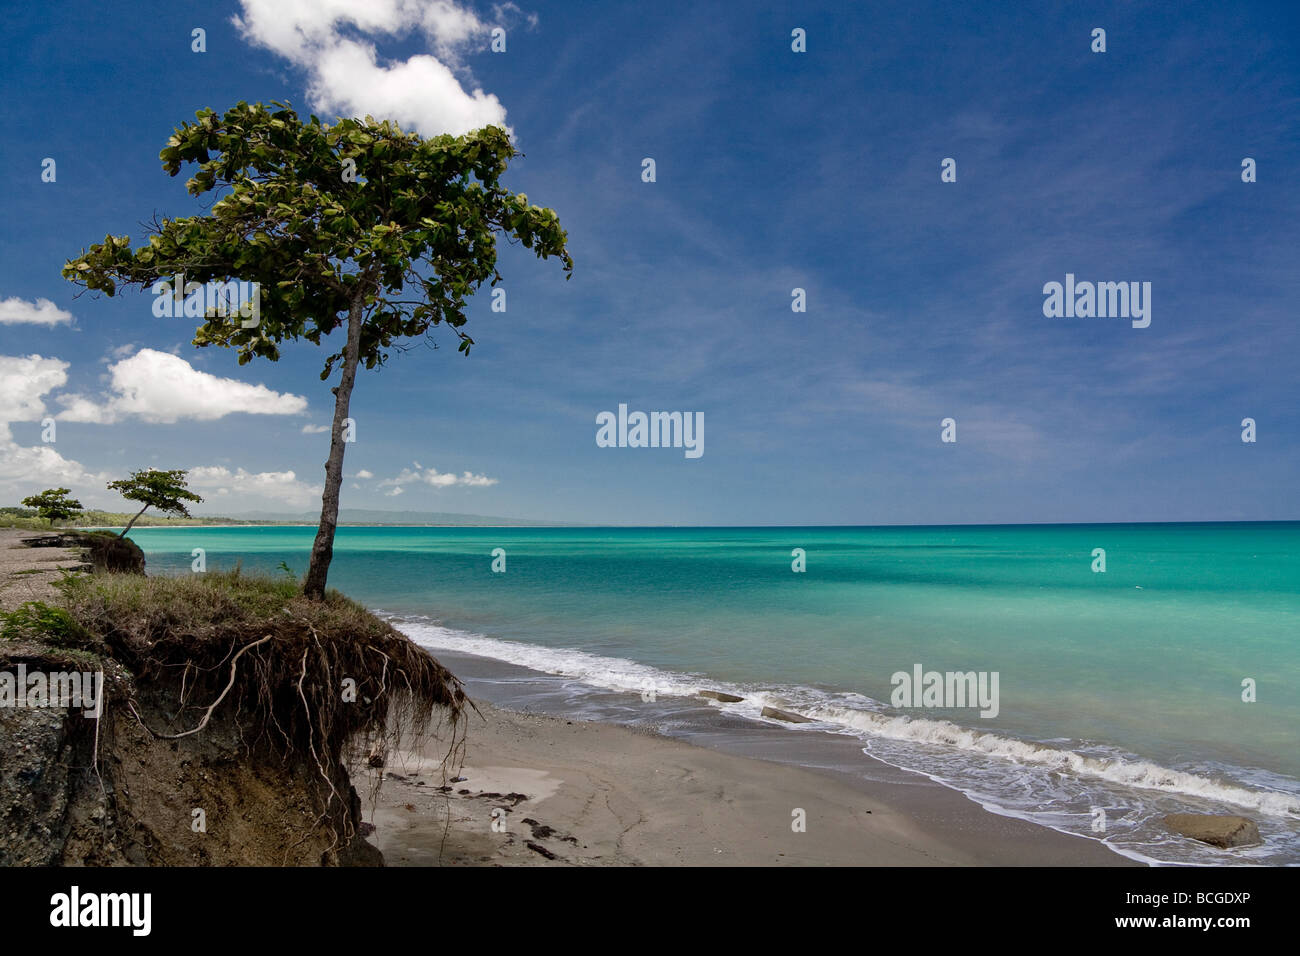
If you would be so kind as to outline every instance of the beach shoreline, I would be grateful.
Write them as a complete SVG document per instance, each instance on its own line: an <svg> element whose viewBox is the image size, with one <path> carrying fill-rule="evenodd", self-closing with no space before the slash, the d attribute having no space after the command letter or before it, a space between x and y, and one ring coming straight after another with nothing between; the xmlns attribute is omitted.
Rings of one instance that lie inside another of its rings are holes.
<svg viewBox="0 0 1300 956"><path fill-rule="evenodd" d="M924 777L870 760L870 776L834 769L830 751L838 742L801 737L805 766L765 757L789 745L782 729L753 726L754 755L744 755L656 733L647 728L504 708L479 697L466 719L464 750L447 759L448 739L434 738L421 747L390 754L378 786L378 771L355 779L371 841L390 866L578 865L583 866L691 865L754 866L1129 866L1135 863L1096 841L987 811L962 795Z"/></svg>

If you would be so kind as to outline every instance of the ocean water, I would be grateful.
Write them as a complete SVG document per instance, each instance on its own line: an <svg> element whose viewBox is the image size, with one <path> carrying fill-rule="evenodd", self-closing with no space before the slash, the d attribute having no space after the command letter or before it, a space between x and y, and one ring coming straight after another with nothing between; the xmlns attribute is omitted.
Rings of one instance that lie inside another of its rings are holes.
<svg viewBox="0 0 1300 956"><path fill-rule="evenodd" d="M1300 523L887 528L669 528L635 529L340 528L329 583L390 617L415 640L430 648L473 653L573 679L575 686L672 696L715 687L746 698L718 708L758 721L764 704L795 710L817 720L800 728L860 740L862 755L926 775L991 809L1103 842L1132 859L1158 861L1300 865ZM191 549L204 548L209 568L305 569L314 527L139 528L130 535L145 549L151 573L190 573ZM982 716L979 707L895 707L893 675L925 671L998 674L997 716ZM1158 819L1168 812L1235 812L1258 821L1264 846L1224 853L1166 833ZM491 571L496 548L505 549L505 573ZM795 548L805 551L806 571L792 571ZM1097 548L1105 550L1105 573L1093 571ZM1254 681L1255 701L1243 701L1245 680Z"/></svg>

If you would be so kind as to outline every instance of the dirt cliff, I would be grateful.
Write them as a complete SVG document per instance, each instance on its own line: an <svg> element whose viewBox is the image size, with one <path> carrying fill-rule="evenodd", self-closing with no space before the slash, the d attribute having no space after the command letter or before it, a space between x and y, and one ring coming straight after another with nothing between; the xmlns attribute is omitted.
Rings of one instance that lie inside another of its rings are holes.
<svg viewBox="0 0 1300 956"><path fill-rule="evenodd" d="M97 561L88 555L84 563L99 570L66 576L46 601L29 601L0 613L0 865L382 865L382 856L360 837L360 807L351 774L368 771L363 755L372 748L435 736L452 752L462 743L460 718L467 702L459 682L429 655L368 611L333 591L320 603L304 599L296 582L234 573L150 578L134 571L108 571L112 557ZM76 701L81 706L49 706L39 693L6 705L6 673L11 697L22 672L27 693L54 675L104 674L101 701Z"/></svg>

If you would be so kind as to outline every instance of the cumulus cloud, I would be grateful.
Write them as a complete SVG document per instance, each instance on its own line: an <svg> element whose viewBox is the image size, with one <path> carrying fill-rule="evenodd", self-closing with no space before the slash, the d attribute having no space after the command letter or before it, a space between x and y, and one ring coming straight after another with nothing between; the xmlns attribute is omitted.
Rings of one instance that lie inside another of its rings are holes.
<svg viewBox="0 0 1300 956"><path fill-rule="evenodd" d="M498 484L497 479L465 471L458 475L454 473L440 473L434 468L423 468L417 462L415 469L407 468L394 478L382 480L378 487L392 487L396 489L390 495L401 494L402 486L414 483L424 483L437 488L456 486L475 487L486 487Z"/></svg>
<svg viewBox="0 0 1300 956"><path fill-rule="evenodd" d="M195 369L182 357L143 348L133 356L112 364L109 369L111 394L104 399L94 400L81 395L64 395L58 399L64 410L57 416L60 420L108 424L130 416L154 423L173 423L183 419L214 420L238 412L267 415L292 415L307 411L306 397L273 391L262 385L252 385L233 379L223 378Z"/></svg>
<svg viewBox="0 0 1300 956"><path fill-rule="evenodd" d="M327 433L331 431L331 426L323 425L309 424L303 426L301 430L302 434L316 434Z"/></svg>
<svg viewBox="0 0 1300 956"><path fill-rule="evenodd" d="M355 477L359 479L371 479L375 476L369 470L363 469L356 473Z"/></svg>
<svg viewBox="0 0 1300 956"><path fill-rule="evenodd" d="M456 135L491 124L505 126L505 110L497 97L478 88L468 91L456 74L462 53L475 45L483 48L494 24L484 23L471 9L448 0L241 0L242 14L231 19L245 40L279 54L308 73L310 103L316 112L350 116L372 115L391 119L426 136L448 133ZM373 41L400 41L414 35L422 36L433 50L403 59L384 59ZM500 19L519 11L512 3L495 9Z"/></svg>
<svg viewBox="0 0 1300 956"><path fill-rule="evenodd" d="M72 321L74 315L61 309L48 299L37 298L34 303L15 297L0 300L0 324L30 324L50 326Z"/></svg>
<svg viewBox="0 0 1300 956"><path fill-rule="evenodd" d="M305 506L319 501L322 491L322 485L315 485L298 480L294 471L252 473L241 467L232 470L223 466L201 466L190 469L188 479L189 485L206 496L237 496L241 499L260 498L295 506Z"/></svg>

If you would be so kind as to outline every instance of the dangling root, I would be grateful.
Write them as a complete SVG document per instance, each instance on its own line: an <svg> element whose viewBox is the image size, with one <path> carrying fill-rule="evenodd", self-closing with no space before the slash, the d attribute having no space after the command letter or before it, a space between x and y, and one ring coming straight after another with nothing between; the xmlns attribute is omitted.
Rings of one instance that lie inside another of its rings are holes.
<svg viewBox="0 0 1300 956"><path fill-rule="evenodd" d="M215 709L226 697L235 683L238 659L248 650L270 640L272 636L268 634L260 640L251 643L240 649L231 661L230 677L226 686L219 696L206 710L202 719L196 727L178 734L163 734L155 731L148 727L138 712L134 698L128 699L128 706L142 727L157 739L166 739L173 740L182 738L199 732L207 726Z"/></svg>

